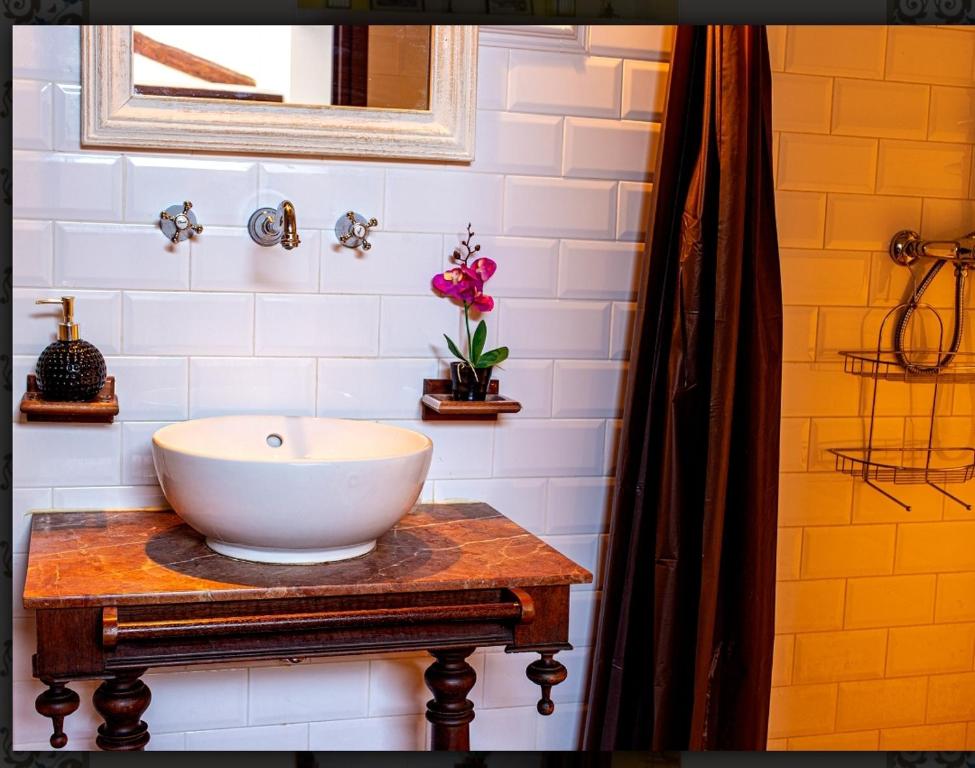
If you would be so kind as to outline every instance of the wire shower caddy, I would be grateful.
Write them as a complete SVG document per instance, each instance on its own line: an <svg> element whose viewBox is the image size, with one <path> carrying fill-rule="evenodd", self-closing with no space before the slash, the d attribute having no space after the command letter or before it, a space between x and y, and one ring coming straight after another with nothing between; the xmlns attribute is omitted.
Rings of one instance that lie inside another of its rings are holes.
<svg viewBox="0 0 975 768"><path fill-rule="evenodd" d="M904 302L890 309L882 319L875 350L841 351L845 373L872 381L870 413L865 444L859 447L827 449L835 458L834 467L838 472L862 479L869 486L908 511L912 507L876 483L928 485L955 502L971 510L971 505L943 488L942 484L967 482L975 476L975 446L943 447L934 445L936 412L942 383L975 383L975 354L958 352L950 356L950 363L944 365L944 324L938 311L930 304ZM932 383L932 390L926 444L919 446L904 445L895 448L874 445L878 392L882 382ZM937 321L938 335L938 348L898 351L884 349L883 343L890 318L910 307L931 312Z"/></svg>

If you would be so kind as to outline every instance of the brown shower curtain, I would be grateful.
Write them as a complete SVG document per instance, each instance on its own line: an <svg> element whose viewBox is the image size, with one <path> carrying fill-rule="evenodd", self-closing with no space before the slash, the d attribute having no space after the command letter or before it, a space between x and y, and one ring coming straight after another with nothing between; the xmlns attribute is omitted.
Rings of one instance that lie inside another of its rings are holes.
<svg viewBox="0 0 975 768"><path fill-rule="evenodd" d="M678 27L654 187L646 254L634 330L608 555L585 734L586 749L765 749L773 641L778 473L782 313L772 176L771 85L766 34L761 26Z"/></svg>

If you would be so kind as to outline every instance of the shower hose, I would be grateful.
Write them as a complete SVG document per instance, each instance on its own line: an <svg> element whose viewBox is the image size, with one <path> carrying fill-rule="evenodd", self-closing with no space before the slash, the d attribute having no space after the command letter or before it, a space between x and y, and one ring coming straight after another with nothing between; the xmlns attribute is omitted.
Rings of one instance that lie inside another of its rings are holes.
<svg viewBox="0 0 975 768"><path fill-rule="evenodd" d="M955 263L955 294L954 327L951 343L946 353L933 365L919 365L910 361L907 357L904 346L904 339L911 319L917 309L923 295L945 264L944 260L938 259L928 270L921 281L916 287L895 328L894 341L894 353L898 362L904 369L913 374L931 374L938 373L950 364L959 351L964 329L964 291L968 268L967 264Z"/></svg>

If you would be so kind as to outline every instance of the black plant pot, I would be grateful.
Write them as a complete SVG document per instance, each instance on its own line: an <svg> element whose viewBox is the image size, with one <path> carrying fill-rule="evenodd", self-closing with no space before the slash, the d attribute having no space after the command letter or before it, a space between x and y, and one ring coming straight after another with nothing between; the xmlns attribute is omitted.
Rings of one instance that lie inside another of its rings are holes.
<svg viewBox="0 0 975 768"><path fill-rule="evenodd" d="M478 401L484 401L487 395L493 367L473 369L466 363L458 362L452 362L450 366L451 376L451 393L455 400Z"/></svg>

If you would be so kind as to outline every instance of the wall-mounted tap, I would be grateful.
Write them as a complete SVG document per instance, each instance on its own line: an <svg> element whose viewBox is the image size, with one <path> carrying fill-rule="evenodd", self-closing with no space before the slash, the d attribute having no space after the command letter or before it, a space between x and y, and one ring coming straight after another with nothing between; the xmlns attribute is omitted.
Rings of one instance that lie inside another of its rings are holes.
<svg viewBox="0 0 975 768"><path fill-rule="evenodd" d="M911 297L903 306L899 321L895 327L893 347L898 363L909 372L916 374L938 374L952 362L960 350L965 323L965 283L969 269L975 267L975 231L970 232L955 240L924 240L918 232L910 230L901 230L894 235L889 246L889 255L899 265L910 267L920 259L933 260L932 264L918 283L915 279L915 286ZM939 360L933 365L919 365L908 360L906 336L911 319L922 302L923 294L946 263L953 263L955 275L955 313L952 339L946 353L940 357L941 347L939 343Z"/></svg>
<svg viewBox="0 0 975 768"><path fill-rule="evenodd" d="M371 244L367 239L372 228L378 226L378 221L374 217L367 220L360 214L353 211L349 211L337 220L334 231L337 239L342 245L351 248L356 248L360 247L364 250L370 250Z"/></svg>
<svg viewBox="0 0 975 768"><path fill-rule="evenodd" d="M297 231L295 208L291 201L285 200L276 208L265 207L257 209L251 216L248 223L248 232L254 241L263 246L271 246L279 244L286 250L290 250L299 246L300 238Z"/></svg>
<svg viewBox="0 0 975 768"><path fill-rule="evenodd" d="M923 240L918 232L910 230L902 230L895 234L890 243L889 252L892 259L899 264L906 266L921 258L953 262L957 264L971 265L975 264L975 231L966 234L956 240Z"/></svg>
<svg viewBox="0 0 975 768"><path fill-rule="evenodd" d="M174 245L196 234L203 233L203 226L198 224L196 216L192 210L192 202L184 201L182 205L174 205L161 212L159 225L161 231Z"/></svg>

